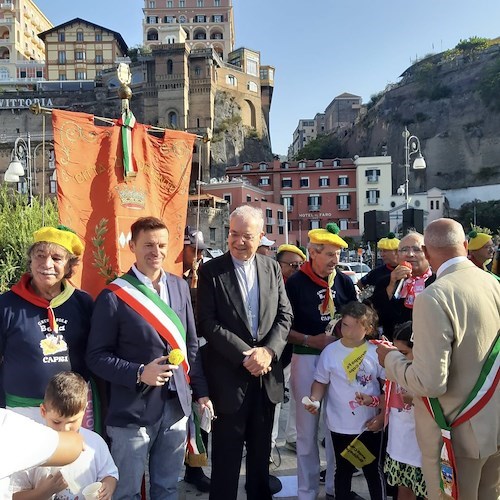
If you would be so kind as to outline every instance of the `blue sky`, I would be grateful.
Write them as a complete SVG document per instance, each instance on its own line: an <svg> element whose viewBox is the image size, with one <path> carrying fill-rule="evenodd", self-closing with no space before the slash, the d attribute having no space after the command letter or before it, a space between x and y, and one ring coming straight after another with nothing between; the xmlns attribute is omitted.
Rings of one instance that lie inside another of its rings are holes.
<svg viewBox="0 0 500 500"><path fill-rule="evenodd" d="M261 52L261 63L276 66L275 88L271 112L271 136L273 151L278 154L285 154L299 119L313 117L318 112L322 112L336 95L347 92L362 96L364 102L369 101L370 96L384 89L387 84L398 81L398 76L417 58L454 47L460 40L475 36L494 38L500 35L500 0L415 0L411 2L396 0L247 0L233 0L236 32L236 47L245 46ZM142 44L142 0L87 0L83 3L64 0L34 0L54 25L79 17L120 32L129 46Z"/></svg>

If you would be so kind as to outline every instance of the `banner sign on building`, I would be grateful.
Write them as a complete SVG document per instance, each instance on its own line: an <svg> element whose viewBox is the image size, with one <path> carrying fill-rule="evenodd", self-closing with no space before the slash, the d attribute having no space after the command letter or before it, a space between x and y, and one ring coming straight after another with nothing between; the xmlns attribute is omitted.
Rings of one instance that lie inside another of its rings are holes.
<svg viewBox="0 0 500 500"><path fill-rule="evenodd" d="M138 217L153 216L163 219L169 230L169 246L165 269L179 275L182 271L182 253L192 155L195 136L181 131L165 130L159 137L148 132L150 126L136 123L131 134L131 153L138 172L134 177L124 178L121 126L118 120L113 124L101 126L94 125L94 115L57 110L53 110L52 115L58 192L57 194L60 222L74 230L85 241L85 251L76 276L71 279L74 285L96 296L109 280L126 271L134 263L134 255L129 251L130 226Z"/></svg>

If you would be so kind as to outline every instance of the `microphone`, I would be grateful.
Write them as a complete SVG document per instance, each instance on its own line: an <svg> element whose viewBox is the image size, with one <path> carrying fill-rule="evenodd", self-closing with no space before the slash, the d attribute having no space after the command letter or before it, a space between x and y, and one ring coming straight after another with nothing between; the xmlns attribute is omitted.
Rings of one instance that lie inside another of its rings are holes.
<svg viewBox="0 0 500 500"><path fill-rule="evenodd" d="M404 278L400 280L399 280L398 284L393 295L394 300L395 299L399 299L400 298L400 294L405 281L408 278ZM400 265L407 267L411 270L412 270L412 264L406 261L405 261Z"/></svg>

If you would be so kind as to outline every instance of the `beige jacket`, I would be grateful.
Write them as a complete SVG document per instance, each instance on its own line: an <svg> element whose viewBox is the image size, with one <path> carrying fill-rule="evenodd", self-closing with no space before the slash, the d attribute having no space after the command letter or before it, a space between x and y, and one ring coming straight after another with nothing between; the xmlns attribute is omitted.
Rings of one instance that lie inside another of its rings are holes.
<svg viewBox="0 0 500 500"><path fill-rule="evenodd" d="M500 328L500 285L494 278L467 260L455 264L446 269L435 282L416 298L413 315L414 346L413 350L414 360L410 362L396 351L387 355L385 363L387 377L405 387L416 396L438 397L448 422L454 419L478 379L482 367ZM484 458L496 453L500 440L500 391L497 390L487 405L473 418L452 430L452 439L456 456L472 458ZM415 397L415 411L417 434L423 455L433 456L440 447L440 431L420 399Z"/></svg>

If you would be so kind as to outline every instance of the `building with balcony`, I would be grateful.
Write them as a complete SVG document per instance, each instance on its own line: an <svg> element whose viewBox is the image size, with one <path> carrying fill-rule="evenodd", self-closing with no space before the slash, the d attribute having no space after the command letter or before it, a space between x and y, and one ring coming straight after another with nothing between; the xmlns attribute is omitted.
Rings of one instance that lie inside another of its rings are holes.
<svg viewBox="0 0 500 500"><path fill-rule="evenodd" d="M38 35L41 32L49 29L53 26L32 0L5 0L0 3L0 83L3 87L16 84L17 88L24 83L29 87L32 83L45 78L45 45Z"/></svg>
<svg viewBox="0 0 500 500"><path fill-rule="evenodd" d="M202 193L214 195L225 200L228 204L229 209L229 213L239 206L246 204L262 209L265 225L264 230L268 238L276 242L272 249L275 250L282 244L284 244L287 240L291 242L295 241L294 235L287 235L287 214L284 207L280 202L276 203L270 195L269 191L265 190L258 186L254 186L250 182L239 177L234 177L230 180L227 178L217 179L213 179L208 183L203 183L201 186ZM229 225L227 225L225 235L226 239Z"/></svg>
<svg viewBox="0 0 500 500"><path fill-rule="evenodd" d="M127 45L120 34L109 29L79 18L76 18L54 27L39 34L40 39L45 43L46 61L46 73L48 80L93 80L101 75L105 69L116 67L116 60L126 56L128 51Z"/></svg>
<svg viewBox="0 0 500 500"><path fill-rule="evenodd" d="M261 199L283 206L284 212L282 219L288 230L289 241L302 245L307 244L307 234L310 229L325 227L328 222L335 221L340 226L343 236L359 237L357 177L355 163L350 159L325 159L293 161L283 161L275 160L271 162L245 163L232 167L228 167L226 171L228 178L233 181L237 179L247 184L246 189L250 186L258 190ZM241 197L237 201L245 203L245 198ZM248 192L248 200L253 198ZM278 222L278 235L280 233Z"/></svg>
<svg viewBox="0 0 500 500"><path fill-rule="evenodd" d="M186 225L194 228L199 227L203 234L205 243L212 248L219 249L223 251L227 251L227 239L229 228L229 203L225 200L212 194L206 193L198 195L189 195Z"/></svg>
<svg viewBox="0 0 500 500"><path fill-rule="evenodd" d="M143 38L145 46L152 46L167 43L168 35L168 27L172 25L181 25L186 34L187 44L191 50L213 48L222 60L227 61L229 54L234 50L234 25L232 0L144 0Z"/></svg>

